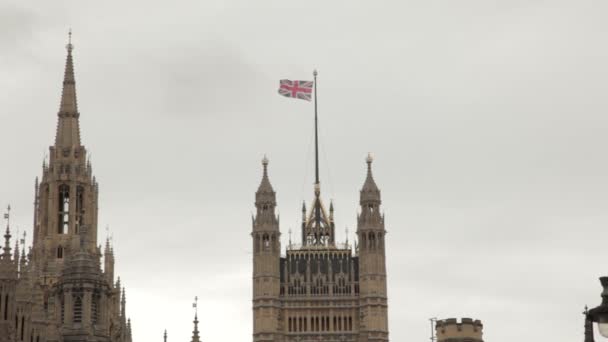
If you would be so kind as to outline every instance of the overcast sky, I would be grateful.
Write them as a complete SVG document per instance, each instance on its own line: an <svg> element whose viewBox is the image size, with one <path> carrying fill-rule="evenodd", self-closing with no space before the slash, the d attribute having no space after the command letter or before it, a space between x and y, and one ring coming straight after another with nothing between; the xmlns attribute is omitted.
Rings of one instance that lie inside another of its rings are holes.
<svg viewBox="0 0 608 342"><path fill-rule="evenodd" d="M276 92L280 78L308 79L314 67L319 70L319 110L321 130L321 176L323 197L334 199L338 239L344 240L347 226L354 238L359 189L364 182L366 152L375 154L374 171L386 214L390 337L392 341L426 341L430 335L428 317L472 317L483 321L486 342L550 340L556 342L583 341L583 305L597 306L601 302L598 276L608 274L608 224L607 97L608 59L606 1L474 0L350 1L229 0L183 1L32 1L0 0L0 154L0 205L12 204L15 225L31 232L34 179L41 174L42 161L54 139L68 28L72 28L82 139L88 149L100 187L100 239L105 239L104 227L109 224L115 243L117 270L127 288L127 310L133 321L134 341L161 341L163 329L168 328L170 342L191 340L193 296L199 296L202 341L251 341L251 216L264 153L268 154L270 178L277 194L284 245L290 228L298 229L301 201L313 199L312 103L280 97Z"/></svg>

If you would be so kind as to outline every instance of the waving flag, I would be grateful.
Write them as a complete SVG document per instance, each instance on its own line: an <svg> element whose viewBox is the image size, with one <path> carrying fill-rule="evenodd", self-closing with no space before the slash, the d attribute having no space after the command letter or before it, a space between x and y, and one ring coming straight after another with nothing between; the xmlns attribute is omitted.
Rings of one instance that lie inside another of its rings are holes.
<svg viewBox="0 0 608 342"><path fill-rule="evenodd" d="M311 101L312 97L313 85L313 81L308 81L296 80L294 81L290 80L284 79L280 81L280 86L278 91L280 95L287 97L296 98Z"/></svg>

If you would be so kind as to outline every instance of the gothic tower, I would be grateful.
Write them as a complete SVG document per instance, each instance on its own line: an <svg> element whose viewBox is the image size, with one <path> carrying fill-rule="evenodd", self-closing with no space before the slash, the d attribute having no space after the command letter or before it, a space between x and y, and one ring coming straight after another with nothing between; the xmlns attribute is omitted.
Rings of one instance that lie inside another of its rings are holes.
<svg viewBox="0 0 608 342"><path fill-rule="evenodd" d="M252 234L253 246L253 304L254 326L254 341L277 341L281 340L279 335L280 325L278 318L280 314L280 303L279 299L280 291L280 241L279 220L275 213L276 201L276 196L268 177L268 159L264 156L263 163L263 177L255 196L256 213L253 219L253 230Z"/></svg>
<svg viewBox="0 0 608 342"><path fill-rule="evenodd" d="M360 201L361 211L358 217L357 228L357 233L359 241L359 253L360 315L360 341L388 341L387 285L386 280L385 247L385 240L384 217L380 212L381 196L372 174L372 157L368 154L367 161L367 176L364 184L360 192Z"/></svg>
<svg viewBox="0 0 608 342"><path fill-rule="evenodd" d="M335 239L334 207L332 203L327 211L320 196L320 184L317 176L314 189L314 199L308 213L305 204L302 209L302 240L299 246L290 242L282 257L279 242L279 221L275 213L276 195L268 179L267 168L268 160L263 158L264 171L262 181L256 193L256 214L253 219L253 290L254 342L265 341L295 342L302 341L379 342L388 342L386 275L384 237L384 218L380 213L380 192L373 179L371 168L372 159L368 157L367 178L361 192L361 212L359 216L357 233L361 242L360 248L353 249L349 243L337 243Z"/></svg>
<svg viewBox="0 0 608 342"><path fill-rule="evenodd" d="M33 245L27 254L24 244L25 239L17 240L12 258L10 244L11 234L7 224L4 251L0 258L0 342L131 342L131 320L126 320L124 290L119 283L114 284L114 258L111 244L106 245L103 271L101 265L101 246L97 246L97 212L98 186L92 174L92 168L80 139L79 118L76 95L73 59L73 46L70 41L67 46L67 55L54 144L50 148L49 162L43 162L43 174L40 182L36 179L34 197Z"/></svg>
<svg viewBox="0 0 608 342"><path fill-rule="evenodd" d="M43 174L37 193L35 213L37 219L35 223L33 256L48 285L56 281L65 260L80 249L79 230L86 225L87 238L86 251L95 254L97 241L97 208L98 186L93 176L91 164L87 160L86 150L80 141L79 114L77 103L74 70L72 53L73 48L71 41L67 46L68 51L54 145L50 147L49 163L43 165Z"/></svg>

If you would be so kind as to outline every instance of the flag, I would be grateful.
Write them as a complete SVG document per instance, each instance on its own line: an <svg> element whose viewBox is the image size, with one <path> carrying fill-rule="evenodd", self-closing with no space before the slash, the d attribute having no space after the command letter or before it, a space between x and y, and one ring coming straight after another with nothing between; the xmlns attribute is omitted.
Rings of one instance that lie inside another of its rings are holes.
<svg viewBox="0 0 608 342"><path fill-rule="evenodd" d="M296 80L294 81L285 79L280 80L280 86L278 92L282 96L301 99L309 101L312 99L313 81L308 81Z"/></svg>
<svg viewBox="0 0 608 342"><path fill-rule="evenodd" d="M9 218L9 214L7 213L4 214L4 219L8 219Z"/></svg>

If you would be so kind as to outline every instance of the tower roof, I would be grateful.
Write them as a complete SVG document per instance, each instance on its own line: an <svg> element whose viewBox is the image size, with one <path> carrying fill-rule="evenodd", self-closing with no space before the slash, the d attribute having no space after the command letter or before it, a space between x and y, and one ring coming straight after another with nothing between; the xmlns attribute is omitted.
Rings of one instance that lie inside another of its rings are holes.
<svg viewBox="0 0 608 342"><path fill-rule="evenodd" d="M265 155L262 160L263 170L263 175L262 180L258 188L257 193L274 193L274 191L268 177L268 172L267 170L269 162L268 158Z"/></svg>
<svg viewBox="0 0 608 342"><path fill-rule="evenodd" d="M367 167L367 175L365 181L361 190L361 201L380 201L380 191L374 180L372 172L372 168L373 158L369 153L366 159Z"/></svg>
<svg viewBox="0 0 608 342"><path fill-rule="evenodd" d="M73 50L73 45L71 42L71 32L70 30L68 44L66 45L67 51L67 55L64 75L63 86L58 117L58 121L55 142L55 147L63 147L80 146L79 115L77 104L76 90L72 52Z"/></svg>
<svg viewBox="0 0 608 342"><path fill-rule="evenodd" d="M269 180L268 173L268 168L269 160L265 155L262 161L263 169L263 176L260 184L256 193L256 204L266 203L270 202L271 203L275 203L276 198L274 190Z"/></svg>

